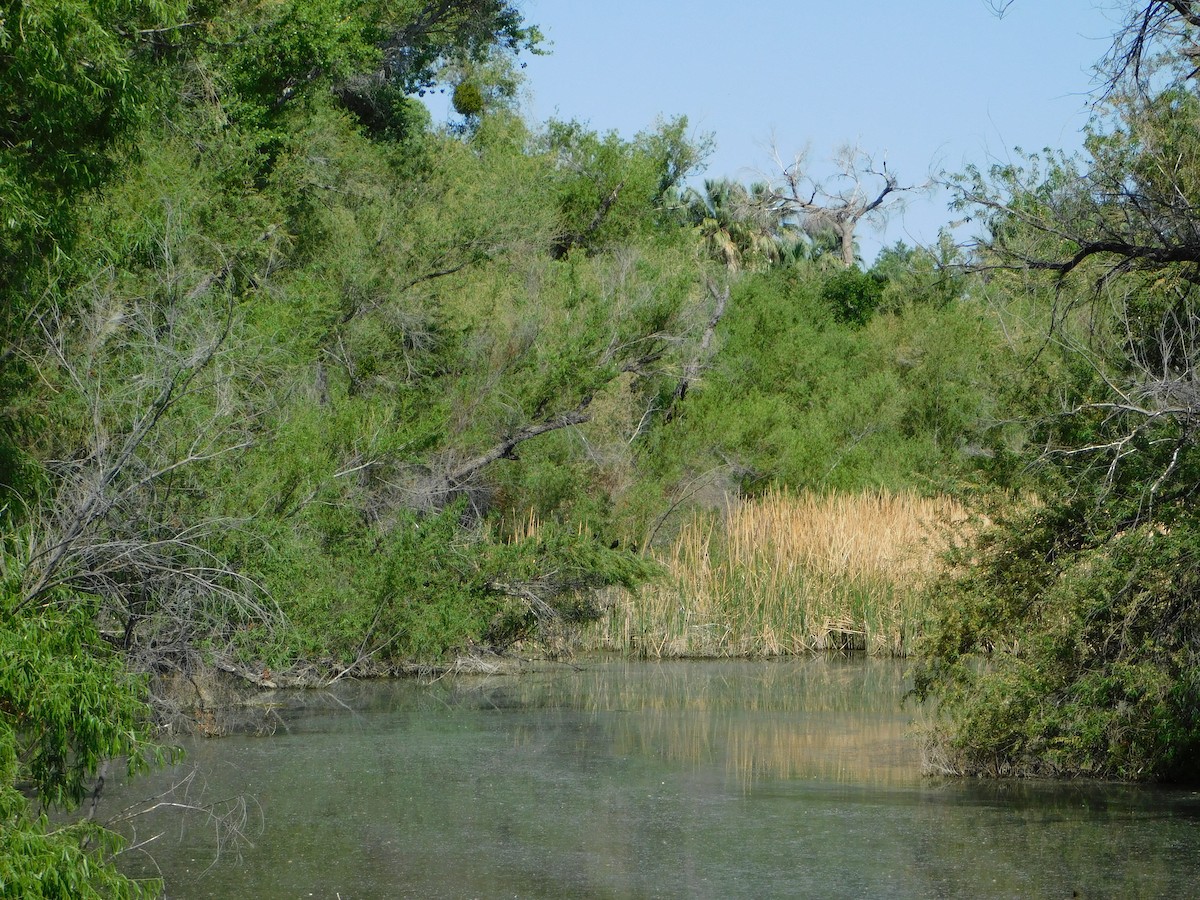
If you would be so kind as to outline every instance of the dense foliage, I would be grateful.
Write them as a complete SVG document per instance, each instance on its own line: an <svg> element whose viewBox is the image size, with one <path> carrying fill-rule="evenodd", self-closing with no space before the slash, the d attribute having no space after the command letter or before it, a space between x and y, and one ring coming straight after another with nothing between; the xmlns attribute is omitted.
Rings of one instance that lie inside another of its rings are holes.
<svg viewBox="0 0 1200 900"><path fill-rule="evenodd" d="M683 467L720 468L743 489L758 493L771 484L823 490L872 487L945 489L1000 450L1004 436L998 425L993 381L1006 362L995 321L986 307L968 300L943 304L936 278L913 277L886 313L864 307L852 318L845 315L843 284L870 283L877 308L885 291L901 286L879 273L844 270L826 274L816 265L798 264L742 281L734 293L722 329L720 350L680 418L658 436L653 462L676 474Z"/></svg>
<svg viewBox="0 0 1200 900"><path fill-rule="evenodd" d="M949 769L968 772L1058 774L1197 780L1200 743L1200 633L1198 625L1196 492L1200 470L1197 392L1199 246L1195 238L1199 135L1192 55L1200 11L1194 3L1150 3L1138 7L1110 60L1109 116L1098 123L1081 161L1055 156L964 178L961 197L986 219L989 230L981 251L1000 292L1034 302L1045 338L1038 358L1053 361L1053 392L1031 381L1025 411L1038 417L1034 435L1042 449L1033 474L1039 500L1028 510L1011 504L962 562L962 576L947 583L943 617L930 638L918 690L939 696L948 718L939 748Z"/></svg>
<svg viewBox="0 0 1200 900"><path fill-rule="evenodd" d="M1196 256L1174 198L1193 196L1196 96L1183 78L1162 78L1153 92L1115 94L1113 126L1092 136L1086 163L1059 158L965 176L961 194L985 222L986 239L974 260L951 247L886 249L868 270L847 264L842 240L797 229L769 186L716 181L688 188L708 149L682 119L657 122L630 140L573 122L526 123L514 110L520 52L537 51L539 35L509 2L470 0L241 4L36 0L0 17L0 292L0 513L0 896L120 896L139 892L110 865L116 842L82 809L73 825L52 824L45 811L85 807L111 757L138 768L156 759L147 678L204 671L368 673L531 641L563 651L572 627L600 615L596 590L656 577L648 557L701 508L780 487L825 492L886 488L1000 497L993 519L938 587L945 602L918 685L955 716L940 748L949 765L965 770L1194 778L1197 736L1195 446ZM415 94L450 89L460 120L436 128Z"/></svg>
<svg viewBox="0 0 1200 900"><path fill-rule="evenodd" d="M0 550L0 613L5 627L0 628L0 897L134 897L150 886L128 882L112 869L108 857L122 846L120 840L87 817L71 824L55 823L28 801L32 794L42 805L75 808L93 790L109 759L122 759L131 774L163 759L164 752L147 741L148 710L142 678L132 675L120 654L103 640L96 627L96 604L88 598L58 590L32 608L22 597L15 577L20 570L23 529L13 527Z"/></svg>

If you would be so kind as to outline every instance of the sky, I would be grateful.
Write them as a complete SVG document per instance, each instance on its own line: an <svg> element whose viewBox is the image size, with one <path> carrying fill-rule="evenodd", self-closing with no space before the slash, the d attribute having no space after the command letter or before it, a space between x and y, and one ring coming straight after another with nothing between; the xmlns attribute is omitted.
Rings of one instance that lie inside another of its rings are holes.
<svg viewBox="0 0 1200 900"><path fill-rule="evenodd" d="M1008 161L1013 148L1077 150L1096 93L1092 68L1108 48L1120 16L1120 0L1015 0L1000 18L987 0L608 0L522 0L526 20L539 26L550 43L550 55L527 58L525 108L531 120L576 119L603 133L614 129L626 138L653 126L657 118L686 115L694 134L711 133L717 145L701 178L727 176L748 182L778 175L772 145L786 162L807 148L813 172L829 172L836 148L851 143L884 159L904 183L924 183L932 174ZM897 241L927 245L954 216L943 193L910 199L903 214L893 214L882 231L864 228L859 235L864 257L871 260L880 247Z"/></svg>

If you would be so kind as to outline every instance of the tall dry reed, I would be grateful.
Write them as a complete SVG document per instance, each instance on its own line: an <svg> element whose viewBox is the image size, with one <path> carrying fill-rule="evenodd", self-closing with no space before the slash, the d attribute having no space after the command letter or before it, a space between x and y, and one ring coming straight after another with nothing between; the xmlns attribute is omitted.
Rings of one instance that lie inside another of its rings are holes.
<svg viewBox="0 0 1200 900"><path fill-rule="evenodd" d="M659 558L669 573L661 581L617 598L588 641L595 647L636 651L653 657L779 655L825 650L864 650L876 655L904 655L926 616L919 591L936 566L948 530L966 524L966 510L954 501L878 491L858 494L798 495L780 491L735 507L723 518L698 515L685 525L672 548Z"/></svg>

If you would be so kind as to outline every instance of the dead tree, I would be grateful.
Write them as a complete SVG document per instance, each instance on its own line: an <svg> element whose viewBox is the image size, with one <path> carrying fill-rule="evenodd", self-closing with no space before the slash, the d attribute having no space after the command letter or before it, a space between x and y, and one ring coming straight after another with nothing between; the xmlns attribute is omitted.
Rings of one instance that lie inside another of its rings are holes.
<svg viewBox="0 0 1200 900"><path fill-rule="evenodd" d="M81 412L92 427L69 452L46 463L54 493L51 502L29 515L29 541L21 572L21 599L10 613L46 604L71 603L83 595L95 598L101 632L141 671L160 669L197 656L196 641L225 629L230 619L274 621L278 613L264 605L254 584L206 550L207 537L232 523L188 514L183 504L185 472L241 451L250 444L244 421L228 413L220 393L234 329L236 281L252 282L253 272L235 255L203 275L187 290L164 278L159 296L132 298L116 294L114 284L97 278L91 297L80 297L71 315L50 304L37 317L45 348L29 359ZM189 406L194 419L178 420L182 406ZM201 394L212 398L211 404L195 404ZM199 307L221 314L204 316Z"/></svg>
<svg viewBox="0 0 1200 900"><path fill-rule="evenodd" d="M902 185L895 173L888 170L886 160L876 164L873 156L855 146L847 145L838 150L834 160L838 173L830 179L817 179L809 168L807 150L798 154L787 164L776 154L775 159L780 171L779 179L773 187L771 200L779 211L798 220L800 227L810 235L831 232L838 238L842 263L849 268L855 264L854 240L856 230L862 220L879 219L902 202L901 194L927 189L927 185Z"/></svg>

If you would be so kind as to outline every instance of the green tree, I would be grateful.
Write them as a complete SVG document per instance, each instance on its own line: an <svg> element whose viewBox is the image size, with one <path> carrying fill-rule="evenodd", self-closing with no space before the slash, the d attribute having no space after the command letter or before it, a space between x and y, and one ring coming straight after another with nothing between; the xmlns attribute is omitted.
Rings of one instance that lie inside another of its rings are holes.
<svg viewBox="0 0 1200 900"><path fill-rule="evenodd" d="M683 117L658 123L654 129L643 131L627 142L614 131L601 135L576 122L549 121L544 132L544 150L554 158L559 172L557 202L561 225L552 253L560 257L575 247L593 251L614 240L614 236L645 235L662 221L665 201L702 162L709 146L707 139L692 142L687 135L687 119Z"/></svg>
<svg viewBox="0 0 1200 900"><path fill-rule="evenodd" d="M1107 62L1109 117L1088 138L1084 160L1054 156L968 175L960 184L962 203L980 212L988 230L981 244L981 265L992 271L991 289L1031 298L1045 328L1038 353L1058 370L1049 393L1031 381L1027 408L1039 414L1034 426L1041 503L1028 510L1008 508L968 555L962 577L946 585L945 613L932 634L917 687L941 697L949 718L940 745L951 768L966 771L1195 780L1200 774L1200 619L1195 562L1200 530L1193 497L1200 473L1200 396L1195 389L1200 359L1200 250L1192 211L1200 197L1200 134L1190 51L1200 33L1200 6L1186 1L1136 5ZM992 659L981 667L972 658L982 652Z"/></svg>
<svg viewBox="0 0 1200 900"><path fill-rule="evenodd" d="M485 528L465 528L458 507L427 515L385 502L379 483L349 477L394 459L425 464L448 446L444 396L470 390L462 370L471 322L414 290L508 250L525 225L484 213L508 190L500 175L474 185L453 165L473 155L459 140L428 134L404 94L428 88L450 61L524 49L538 40L512 4L482 0L244 4L26 0L0 9L0 387L0 857L0 897L124 897L142 892L111 866L119 842L97 822L95 803L111 759L138 771L166 756L152 744L155 710L148 704L148 676L306 649L326 660L338 651L379 650L370 621L328 605L312 618L321 642L285 624L253 578L274 588L293 587L270 564L316 558L321 578L362 563L358 612L399 609L390 622L406 630L396 652L436 654L482 633L509 595L486 586L517 567L507 559L483 565ZM358 78L391 89L389 113L364 128L343 102ZM493 164L506 175L522 165L524 144L492 142L513 152ZM437 140L458 157L436 172L425 155ZM618 580L632 571L628 560L601 560ZM543 556L531 546L518 555L526 572ZM319 630L349 620L353 638ZM272 614L261 618L240 603L253 598ZM327 564L349 547L345 569Z"/></svg>
<svg viewBox="0 0 1200 900"><path fill-rule="evenodd" d="M9 300L19 299L24 271L35 259L53 257L61 243L69 240L71 206L81 193L95 187L111 169L113 145L142 118L155 87L150 73L157 56L168 50L182 29L186 3L169 0L23 0L0 13L0 196L4 197L0 223L0 290L17 292Z"/></svg>
<svg viewBox="0 0 1200 900"><path fill-rule="evenodd" d="M84 595L56 589L32 604L22 587L23 573L29 565L30 531L5 517L0 545L0 896L17 898L133 897L155 888L128 880L115 869L111 857L122 843L85 814L73 823L47 817L51 809L70 814L92 793L99 794L107 761L124 757L131 775L164 758L164 752L150 743L150 716L144 680L131 676L117 650L103 639L95 625L96 604Z"/></svg>
<svg viewBox="0 0 1200 900"><path fill-rule="evenodd" d="M873 273L860 271L855 266L831 274L822 285L822 299L830 305L835 317L839 322L858 325L864 324L871 318L883 297L884 281Z"/></svg>

